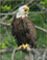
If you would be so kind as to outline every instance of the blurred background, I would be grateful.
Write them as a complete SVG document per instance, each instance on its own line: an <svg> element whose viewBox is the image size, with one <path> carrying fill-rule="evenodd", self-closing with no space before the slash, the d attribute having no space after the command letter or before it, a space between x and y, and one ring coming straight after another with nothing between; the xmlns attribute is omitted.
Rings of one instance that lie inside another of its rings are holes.
<svg viewBox="0 0 47 60"><path fill-rule="evenodd" d="M29 18L36 26L41 27L39 30L39 28L36 28L37 32L37 44L36 42L37 48L47 48L47 0L0 0L0 49L10 48L14 48L18 46L17 45L14 38L11 33L11 23L13 19L14 13L15 15L18 8L19 7L24 4L28 4L30 9L29 14ZM10 60L11 53L6 53L8 54L2 54L4 55L0 56L1 59L0 60L2 59L3 60ZM19 60L19 57L20 58L21 58L22 54L21 52L18 52L17 55L17 60ZM24 59L20 59L20 60L22 60ZM43 28L44 29L40 29L42 28ZM18 54L20 53L20 55ZM24 54L23 55L24 57ZM18 57L18 55L19 55L19 56Z"/></svg>

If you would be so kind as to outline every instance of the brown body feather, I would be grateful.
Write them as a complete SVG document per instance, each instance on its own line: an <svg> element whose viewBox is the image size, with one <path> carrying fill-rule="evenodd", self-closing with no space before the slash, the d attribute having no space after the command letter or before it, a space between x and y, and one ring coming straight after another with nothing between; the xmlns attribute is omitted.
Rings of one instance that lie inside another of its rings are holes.
<svg viewBox="0 0 47 60"><path fill-rule="evenodd" d="M12 20L12 32L13 36L17 39L17 42L18 46L22 45L24 43L25 44L27 43L32 47L36 46L35 45L36 35L36 31L34 26L32 22L26 17L23 19L21 18L17 19L15 15L13 22Z"/></svg>

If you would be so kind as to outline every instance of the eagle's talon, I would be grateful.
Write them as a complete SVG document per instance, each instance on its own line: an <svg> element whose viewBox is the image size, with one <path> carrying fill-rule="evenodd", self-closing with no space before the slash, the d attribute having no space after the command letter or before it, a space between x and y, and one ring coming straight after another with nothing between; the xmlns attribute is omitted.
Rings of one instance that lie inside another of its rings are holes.
<svg viewBox="0 0 47 60"><path fill-rule="evenodd" d="M29 46L29 44L23 44L18 47L20 48L27 49Z"/></svg>
<svg viewBox="0 0 47 60"><path fill-rule="evenodd" d="M29 44L23 44L22 47L23 49L27 49L29 46Z"/></svg>

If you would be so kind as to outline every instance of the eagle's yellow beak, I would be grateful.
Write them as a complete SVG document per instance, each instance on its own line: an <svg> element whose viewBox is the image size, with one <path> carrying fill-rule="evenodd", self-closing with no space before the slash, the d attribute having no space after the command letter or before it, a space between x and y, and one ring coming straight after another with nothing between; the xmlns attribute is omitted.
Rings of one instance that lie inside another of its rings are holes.
<svg viewBox="0 0 47 60"><path fill-rule="evenodd" d="M29 7L26 5L25 4L24 11L27 12L29 11Z"/></svg>

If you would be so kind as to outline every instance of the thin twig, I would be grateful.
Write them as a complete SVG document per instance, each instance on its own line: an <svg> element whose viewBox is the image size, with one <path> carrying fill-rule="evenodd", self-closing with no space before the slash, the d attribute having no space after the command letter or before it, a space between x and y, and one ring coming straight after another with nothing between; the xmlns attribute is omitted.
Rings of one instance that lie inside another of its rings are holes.
<svg viewBox="0 0 47 60"><path fill-rule="evenodd" d="M5 21L8 16L9 15L5 15L5 16L0 18L0 19L2 22Z"/></svg>
<svg viewBox="0 0 47 60"><path fill-rule="evenodd" d="M14 48L12 53L11 60L15 60L13 59L17 56L15 56L15 52L20 51L22 49L18 47L19 48Z"/></svg>
<svg viewBox="0 0 47 60"><path fill-rule="evenodd" d="M0 54L11 52L14 50L11 48L3 48L5 49L0 49Z"/></svg>
<svg viewBox="0 0 47 60"><path fill-rule="evenodd" d="M35 28L36 28L46 33L47 33L47 30L43 28L36 25L35 24Z"/></svg>
<svg viewBox="0 0 47 60"><path fill-rule="evenodd" d="M0 22L0 25L7 26L5 27L10 27L12 25L9 23Z"/></svg>
<svg viewBox="0 0 47 60"><path fill-rule="evenodd" d="M47 49L45 49L45 51L43 55L43 60L45 60Z"/></svg>

